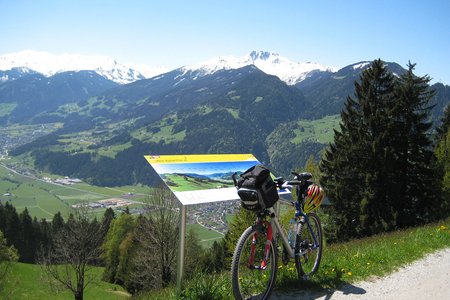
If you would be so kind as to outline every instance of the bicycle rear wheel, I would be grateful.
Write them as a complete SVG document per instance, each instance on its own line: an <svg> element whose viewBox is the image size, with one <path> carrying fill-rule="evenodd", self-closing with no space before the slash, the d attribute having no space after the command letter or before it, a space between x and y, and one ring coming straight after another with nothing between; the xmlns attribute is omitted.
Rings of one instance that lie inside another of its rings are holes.
<svg viewBox="0 0 450 300"><path fill-rule="evenodd" d="M318 270L320 263L322 254L323 244L322 228L319 217L314 213L308 213L307 215L311 228L311 231L306 222L302 224L301 228L300 228L296 238L295 251L297 253L304 253L300 255L296 254L295 257L295 263L299 278L306 278L314 273ZM314 236L314 238L311 232L312 229Z"/></svg>
<svg viewBox="0 0 450 300"><path fill-rule="evenodd" d="M267 241L267 237L262 226L253 226L246 229L238 241L233 257L231 270L233 294L236 299L269 299L276 279L277 265L277 250L272 241ZM266 242L269 249L268 256L265 257Z"/></svg>

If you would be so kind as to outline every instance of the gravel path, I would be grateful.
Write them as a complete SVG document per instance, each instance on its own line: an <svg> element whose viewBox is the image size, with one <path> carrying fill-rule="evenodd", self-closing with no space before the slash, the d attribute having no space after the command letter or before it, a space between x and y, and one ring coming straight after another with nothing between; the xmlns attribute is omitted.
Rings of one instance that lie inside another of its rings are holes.
<svg viewBox="0 0 450 300"><path fill-rule="evenodd" d="M450 247L433 253L411 264L401 268L397 271L388 276L367 281L346 285L337 290L332 289L328 289L321 291L310 292L306 291L283 293L279 291L274 292L272 299L284 300L305 299L349 299L380 300L393 299L397 300L426 299L450 299Z"/></svg>

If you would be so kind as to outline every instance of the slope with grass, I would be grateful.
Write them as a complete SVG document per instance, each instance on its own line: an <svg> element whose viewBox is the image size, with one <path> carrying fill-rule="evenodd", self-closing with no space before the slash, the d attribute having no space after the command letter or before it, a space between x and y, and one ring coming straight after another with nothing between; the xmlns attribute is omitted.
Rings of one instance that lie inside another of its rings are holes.
<svg viewBox="0 0 450 300"><path fill-rule="evenodd" d="M327 296L332 291L362 280L366 280L371 278L387 276L401 267L418 260L438 250L450 248L450 217L440 222L419 227L406 229L343 243L329 245L325 245L319 272L307 281L297 279L295 267L292 262L286 266L280 262L274 294L280 299L297 299L303 296L307 299L314 299L313 294L318 297ZM184 295L195 295L199 298L208 296L212 299L232 299L230 278L229 271L224 273L206 276L196 276L193 280L186 281ZM139 299L176 299L176 288L170 288L163 290L142 295ZM434 270L430 269L427 273L432 276ZM214 291L212 296L210 290Z"/></svg>
<svg viewBox="0 0 450 300"><path fill-rule="evenodd" d="M75 297L67 290L56 290L49 285L46 278L42 272L40 266L36 265L20 263L14 263L11 268L11 272L7 279L3 288L0 292L0 299L33 300L45 300L49 299L58 300L63 300L72 299ZM96 279L95 283L88 285L85 291L85 299L106 299L117 300L130 298L130 296L121 286L101 281L103 269L99 267L91 270Z"/></svg>

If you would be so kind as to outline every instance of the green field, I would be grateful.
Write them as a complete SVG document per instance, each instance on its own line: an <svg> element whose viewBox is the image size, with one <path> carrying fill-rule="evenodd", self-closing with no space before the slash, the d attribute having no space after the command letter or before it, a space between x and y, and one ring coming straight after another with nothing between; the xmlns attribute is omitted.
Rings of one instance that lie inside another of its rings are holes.
<svg viewBox="0 0 450 300"><path fill-rule="evenodd" d="M0 127L0 134L3 134L9 137L14 138L26 136L38 136L50 133L62 127L63 123L48 123L44 124L23 125L15 124L4 127ZM0 103L0 117L4 115L9 113L8 111L15 108L16 104L4 103Z"/></svg>
<svg viewBox="0 0 450 300"><path fill-rule="evenodd" d="M178 191L189 191L200 190L213 189L221 187L232 187L234 183L230 182L219 181L208 179L202 179L180 174L165 174L165 181L173 190Z"/></svg>
<svg viewBox="0 0 450 300"><path fill-rule="evenodd" d="M88 203L100 200L124 197L130 193L133 194L132 201L138 202L128 206L131 211L134 208L141 208L151 191L149 187L140 185L134 186L110 187L103 187L93 186L86 183L79 183L71 185L57 185L33 178L17 174L0 165L0 200L3 204L8 201L15 206L19 213L27 208L31 216L35 217L39 220L43 218L50 221L57 212L61 212L65 219L72 210L71 205L83 202ZM197 232L203 246L206 248L212 245L214 241L218 241L224 236L217 232L206 228L198 224L188 225L188 230L191 228ZM105 210L104 207L91 210L92 215L101 220ZM206 189L211 185L204 185Z"/></svg>
<svg viewBox="0 0 450 300"><path fill-rule="evenodd" d="M48 182L34 178L21 175L13 172L0 165L0 201L4 203L8 201L15 206L18 212L23 211L26 207L32 217L51 219L59 210L66 218L71 210L71 205L79 203L88 203L113 198L121 198L129 194L133 194L131 200L137 204L129 205L129 208L140 207L148 194L150 193L150 188L142 186L127 186L110 188L93 186L85 183L78 183L70 185L61 185ZM101 216L105 209L97 209L93 211L93 214Z"/></svg>
<svg viewBox="0 0 450 300"><path fill-rule="evenodd" d="M332 142L334 137L334 129L338 129L339 123L341 119L339 115L335 115L331 116L327 116L317 120L301 120L297 122L298 128L294 130L295 136L292 140L292 142L297 143L308 140L326 144Z"/></svg>
<svg viewBox="0 0 450 300"><path fill-rule="evenodd" d="M57 300L74 299L74 296L67 290L58 291L48 285L45 277L42 272L40 266L31 264L17 263L12 264L11 272L7 278L5 284L0 291L0 299L35 300L41 300L52 299ZM91 270L90 274L96 277L96 281L86 287L84 298L85 300L94 299L110 299L114 300L131 298L130 296L121 286L101 281L103 268L96 267Z"/></svg>
<svg viewBox="0 0 450 300"><path fill-rule="evenodd" d="M0 117L8 115L14 110L17 105L16 103L0 103Z"/></svg>
<svg viewBox="0 0 450 300"><path fill-rule="evenodd" d="M193 230L197 233L199 238L200 238L200 242L203 247L206 248L210 247L216 240L218 242L225 236L213 230L210 230L204 227L199 224L191 224L187 226L187 230Z"/></svg>

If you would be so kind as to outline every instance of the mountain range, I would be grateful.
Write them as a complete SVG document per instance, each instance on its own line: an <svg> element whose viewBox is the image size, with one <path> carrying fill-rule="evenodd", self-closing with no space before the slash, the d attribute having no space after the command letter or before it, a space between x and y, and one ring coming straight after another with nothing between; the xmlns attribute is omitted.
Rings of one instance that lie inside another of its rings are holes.
<svg viewBox="0 0 450 300"><path fill-rule="evenodd" d="M126 84L141 79L154 77L167 72L167 68L153 68L146 66L130 65L122 64L111 58L103 56L90 56L70 54L55 55L45 52L28 50L15 53L6 54L0 56L0 81L15 80L21 73L25 75L31 72L41 73L43 76L49 77L61 72L88 70L95 72L107 79L115 82L119 84ZM294 62L275 53L271 53L266 51L254 51L244 57L224 56L216 57L202 63L180 67L183 72L189 72L196 71L199 76L208 75L221 70L237 69L249 65L254 65L267 74L275 75L288 84L294 84L303 80L316 71L337 71L332 67L328 67L315 63ZM14 72L6 72L12 70Z"/></svg>
<svg viewBox="0 0 450 300"><path fill-rule="evenodd" d="M148 78L137 78L126 84L117 80L112 80L100 72L99 66L92 70L79 70L49 71L44 74L31 64L17 65L8 70L0 71L0 78L5 78L0 83L0 124L7 126L14 124L25 124L60 123L55 132L15 148L11 155L31 157L37 168L54 173L80 177L89 182L100 185L122 185L140 182L151 184L156 178L142 157L148 154L230 153L252 153L261 161L271 166L275 174L285 175L295 168L302 167L310 155L317 155L326 145L325 141L310 137L316 134L330 135L336 123L327 123L330 116L339 115L347 96L354 94L354 82L371 62L358 62L338 70L312 63L296 63L273 53L255 51L244 57L236 58L231 56L215 58L200 64L183 67ZM450 87L442 84L436 84L431 87L437 91L434 100L433 119L437 122L450 100ZM313 129L306 128L301 120L317 120L321 125ZM406 71L397 63L387 63L390 70L396 74ZM317 130L304 139L307 130ZM133 74L142 74L134 69ZM0 70L6 64L0 64Z"/></svg>

